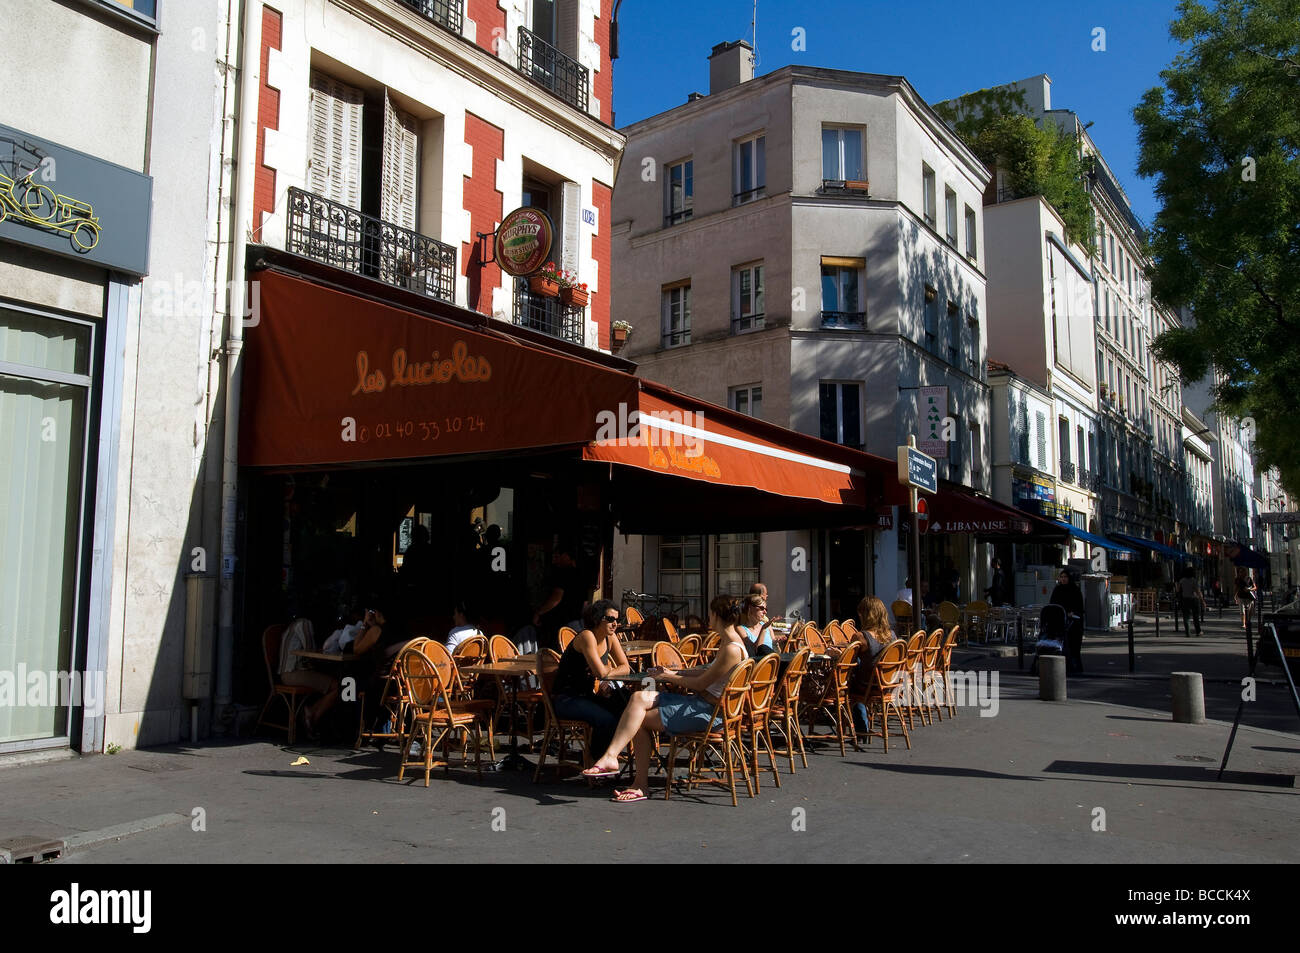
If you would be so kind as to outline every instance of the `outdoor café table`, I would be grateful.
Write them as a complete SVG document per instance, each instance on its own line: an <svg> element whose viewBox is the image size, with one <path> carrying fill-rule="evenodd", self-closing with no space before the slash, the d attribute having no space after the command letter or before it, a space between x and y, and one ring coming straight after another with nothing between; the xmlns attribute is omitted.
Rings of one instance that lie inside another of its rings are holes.
<svg viewBox="0 0 1300 953"><path fill-rule="evenodd" d="M657 641L643 640L634 640L623 643L624 652L631 663L638 667L642 664L644 660L652 655L655 647L658 643Z"/></svg>
<svg viewBox="0 0 1300 953"><path fill-rule="evenodd" d="M295 650L291 653L297 657L332 662L349 662L353 661L358 657L354 654L348 653L335 654L309 650Z"/></svg>
<svg viewBox="0 0 1300 953"><path fill-rule="evenodd" d="M489 662L473 665L471 671L477 675L495 675L507 678L510 682L510 699L511 741L509 753L494 765L496 771L532 769L533 765L518 752L516 709L519 683L525 675L537 673L537 655L522 655L497 662Z"/></svg>

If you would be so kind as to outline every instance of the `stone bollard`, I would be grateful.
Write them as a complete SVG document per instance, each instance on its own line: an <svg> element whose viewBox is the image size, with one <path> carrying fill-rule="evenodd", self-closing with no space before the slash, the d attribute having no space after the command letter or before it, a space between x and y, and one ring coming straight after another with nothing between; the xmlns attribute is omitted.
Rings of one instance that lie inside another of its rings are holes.
<svg viewBox="0 0 1300 953"><path fill-rule="evenodd" d="M1177 723L1186 723L1197 724L1205 722L1205 709L1202 673L1196 672L1173 672L1171 676L1172 720Z"/></svg>
<svg viewBox="0 0 1300 953"><path fill-rule="evenodd" d="M1066 700L1066 660L1064 656L1052 655L1039 657L1039 700L1062 701Z"/></svg>

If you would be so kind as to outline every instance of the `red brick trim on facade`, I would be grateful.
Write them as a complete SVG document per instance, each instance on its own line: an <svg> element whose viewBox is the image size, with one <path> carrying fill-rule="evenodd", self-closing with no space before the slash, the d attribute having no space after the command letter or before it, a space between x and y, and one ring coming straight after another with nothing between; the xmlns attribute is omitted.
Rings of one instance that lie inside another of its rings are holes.
<svg viewBox="0 0 1300 953"><path fill-rule="evenodd" d="M281 13L268 7L262 7L260 62L260 81L258 93L258 103L252 225L255 237L259 237L264 215L273 213L276 205L276 171L266 166L264 156L266 129L278 130L281 92L267 85L270 50L281 50L283 17Z"/></svg>
<svg viewBox="0 0 1300 953"><path fill-rule="evenodd" d="M465 142L473 149L471 175L464 177L463 208L470 213L470 240L463 243L461 257L467 282L467 307L484 314L492 314L492 290L500 285L502 272L496 265L480 266L480 261L492 258L490 239L478 240L476 234L492 232L503 217L503 193L497 189L496 164L504 158L504 130L467 111L465 115Z"/></svg>
<svg viewBox="0 0 1300 953"><path fill-rule="evenodd" d="M611 265L612 245L611 235L612 209L612 188L594 180L591 185L592 202L597 215L597 226L592 238L591 256L595 265L597 279L595 283L597 290L592 293L589 304L591 318L597 322L599 347L609 349L612 285Z"/></svg>

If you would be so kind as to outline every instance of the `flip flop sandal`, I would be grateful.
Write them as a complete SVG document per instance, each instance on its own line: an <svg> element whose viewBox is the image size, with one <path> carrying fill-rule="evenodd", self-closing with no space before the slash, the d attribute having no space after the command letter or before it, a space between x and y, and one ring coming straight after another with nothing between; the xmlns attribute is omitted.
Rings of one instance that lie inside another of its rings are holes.
<svg viewBox="0 0 1300 953"><path fill-rule="evenodd" d="M620 773L620 769L600 769L590 768L582 771L582 776L590 779L614 777Z"/></svg>
<svg viewBox="0 0 1300 953"><path fill-rule="evenodd" d="M618 792L609 800L618 803L629 803L647 800L647 796L639 789L626 789Z"/></svg>

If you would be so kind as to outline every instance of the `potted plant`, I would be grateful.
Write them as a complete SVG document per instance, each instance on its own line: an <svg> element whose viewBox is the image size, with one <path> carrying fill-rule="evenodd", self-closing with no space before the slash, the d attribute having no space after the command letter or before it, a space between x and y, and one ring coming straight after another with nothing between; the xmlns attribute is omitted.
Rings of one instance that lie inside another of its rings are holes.
<svg viewBox="0 0 1300 953"><path fill-rule="evenodd" d="M529 278L530 292L546 297L558 297L560 292L560 273L554 262L547 262L538 273Z"/></svg>
<svg viewBox="0 0 1300 953"><path fill-rule="evenodd" d="M622 320L618 320L611 323L611 340L612 344L615 349L620 348L625 344L632 327L627 321Z"/></svg>
<svg viewBox="0 0 1300 953"><path fill-rule="evenodd" d="M567 273L563 277L567 280L561 283L560 298L565 305L584 307L588 304L589 297L587 284L575 282L576 276L572 276Z"/></svg>

